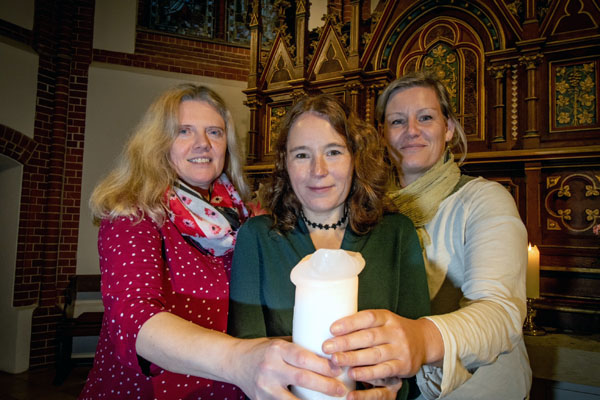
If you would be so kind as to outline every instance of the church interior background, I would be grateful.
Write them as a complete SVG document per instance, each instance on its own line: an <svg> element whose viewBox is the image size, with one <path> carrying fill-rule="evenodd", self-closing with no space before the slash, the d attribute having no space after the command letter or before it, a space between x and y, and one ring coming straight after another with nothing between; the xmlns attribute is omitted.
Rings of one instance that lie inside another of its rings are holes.
<svg viewBox="0 0 600 400"><path fill-rule="evenodd" d="M31 0L33 24L25 27L2 18L0 6L0 40L12 49L27 47L39 57L36 84L34 127L30 136L0 117L0 173L14 163L23 167L18 212L15 256L8 305L33 308L29 364L35 367L54 363L56 325L68 280L79 271L77 252L79 219L88 217L82 193L83 150L90 116L86 104L90 71L98 65L187 74L201 80L216 78L235 82L249 116L243 136L246 140L246 173L255 190L273 168L273 146L279 121L299 97L328 92L344 100L360 116L377 127L374 112L377 98L388 83L409 71L422 70L435 74L448 87L453 108L466 132L469 145L462 171L497 181L512 194L528 232L530 242L540 250L540 296L534 300L537 324L558 332L600 334L600 238L593 231L600 221L600 6L597 0L312 0L206 0L130 0L133 15L132 46L127 50L105 50L94 45L94 24L102 3L91 0L63 0L56 2ZM42 241L37 229L47 233Z"/></svg>

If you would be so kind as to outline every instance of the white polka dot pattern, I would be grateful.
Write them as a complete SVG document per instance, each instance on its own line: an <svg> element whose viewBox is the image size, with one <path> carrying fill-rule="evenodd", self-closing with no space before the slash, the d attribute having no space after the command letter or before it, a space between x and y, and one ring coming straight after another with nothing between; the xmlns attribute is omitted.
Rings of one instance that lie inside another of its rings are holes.
<svg viewBox="0 0 600 400"><path fill-rule="evenodd" d="M151 363L148 376L143 374L135 349L135 341L140 328L147 319L161 311L170 312L199 325L224 332L227 326L227 317L231 255L220 257L205 255L184 240L174 225L169 220L160 228L147 217L137 224L130 218L119 218L111 222L104 219L100 227L98 245L102 278L102 293L105 310L102 328L93 367L79 399L244 399L243 394L234 386L201 378L172 373Z"/></svg>

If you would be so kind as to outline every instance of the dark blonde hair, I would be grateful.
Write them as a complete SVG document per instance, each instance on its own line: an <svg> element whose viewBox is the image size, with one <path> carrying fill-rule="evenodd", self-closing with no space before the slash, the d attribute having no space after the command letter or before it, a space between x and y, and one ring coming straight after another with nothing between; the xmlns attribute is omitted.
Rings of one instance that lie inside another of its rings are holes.
<svg viewBox="0 0 600 400"><path fill-rule="evenodd" d="M343 137L352 157L354 166L351 189L347 199L349 214L349 224L354 232L361 234L369 232L382 217L384 197L389 176L388 167L384 160L384 150L382 140L374 128L357 117L344 103L334 96L325 94L303 98L288 111L281 123L276 146L276 156L275 167L270 184L264 189L263 200L274 218L274 229L280 232L290 231L295 228L302 206L292 188L287 169L287 141L291 127L300 116L308 112L312 112L327 119L335 130Z"/></svg>
<svg viewBox="0 0 600 400"><path fill-rule="evenodd" d="M139 220L146 214L159 224L164 223L165 213L164 194L168 187L172 186L178 177L169 157L171 147L179 130L179 107L182 102L190 100L205 102L214 108L224 120L227 139L227 152L224 170L242 197L246 198L248 191L242 170L242 163L238 148L238 142L231 114L221 97L209 88L192 84L182 84L168 90L159 96L149 107L127 143L115 169L95 187L89 202L95 222L105 218L114 218L120 216L134 216Z"/></svg>
<svg viewBox="0 0 600 400"><path fill-rule="evenodd" d="M449 144L451 148L457 149L461 156L461 163L466 156L467 148L467 142L466 135L454 112L450 103L449 93L443 83L433 76L420 71L415 71L407 74L390 83L379 97L377 102L376 111L376 118L380 123L384 123L386 106L389 100L395 92L415 87L431 88L436 94L443 115L446 121L451 120L455 126L455 133Z"/></svg>

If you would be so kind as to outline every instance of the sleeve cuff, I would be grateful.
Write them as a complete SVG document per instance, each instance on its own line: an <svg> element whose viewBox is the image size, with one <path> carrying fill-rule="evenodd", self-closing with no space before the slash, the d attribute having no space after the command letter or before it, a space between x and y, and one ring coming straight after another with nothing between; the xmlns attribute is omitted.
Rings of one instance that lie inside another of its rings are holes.
<svg viewBox="0 0 600 400"><path fill-rule="evenodd" d="M424 365L417 374L417 383L421 392L426 399L434 399L445 396L461 385L469 379L471 375L463 365L458 357L457 344L444 328L444 324L442 323L435 317L425 317L434 323L442 335L444 346L444 351L443 368L428 365Z"/></svg>

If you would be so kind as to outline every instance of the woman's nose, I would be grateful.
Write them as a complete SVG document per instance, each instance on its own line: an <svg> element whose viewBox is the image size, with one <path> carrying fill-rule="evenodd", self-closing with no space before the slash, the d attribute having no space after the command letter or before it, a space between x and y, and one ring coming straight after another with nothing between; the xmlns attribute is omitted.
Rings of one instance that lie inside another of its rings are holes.
<svg viewBox="0 0 600 400"><path fill-rule="evenodd" d="M325 159L321 156L318 156L314 158L313 167L313 174L316 176L323 176L327 174L327 167Z"/></svg>
<svg viewBox="0 0 600 400"><path fill-rule="evenodd" d="M207 136L206 132L202 131L198 132L196 132L194 136L194 141L193 145L195 149L200 149L205 150L209 148L210 148L210 141Z"/></svg>
<svg viewBox="0 0 600 400"><path fill-rule="evenodd" d="M417 118L415 117L409 117L407 123L407 133L412 136L413 136L417 135L419 131Z"/></svg>

